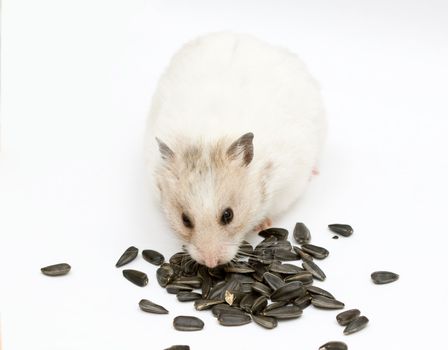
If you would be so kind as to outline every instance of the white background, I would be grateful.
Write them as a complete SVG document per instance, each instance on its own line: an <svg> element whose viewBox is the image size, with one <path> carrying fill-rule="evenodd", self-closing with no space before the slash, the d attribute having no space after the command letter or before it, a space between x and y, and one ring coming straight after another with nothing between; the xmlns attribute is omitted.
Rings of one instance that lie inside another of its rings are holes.
<svg viewBox="0 0 448 350"><path fill-rule="evenodd" d="M287 349L316 349L328 340L344 340L351 349L425 349L446 347L447 280L446 275L448 144L448 7L445 1L214 1L198 1L2 0L2 149L0 155L0 310L4 350L127 349L163 349L173 344L189 344L192 349L274 349L288 345ZM292 229L296 221L304 221L312 231L313 243L328 247L331 255L320 264L329 278L319 285L331 291L350 308L357 307L371 319L367 329L346 337L334 319L337 312L307 308L301 319L282 323L271 332L253 324L238 328L221 328L209 312L196 313L191 304L181 304L157 285L154 267L140 258L127 267L147 271L151 283L142 289L127 282L113 264L129 245L160 250L168 257L180 247L158 209L149 199L142 153L144 123L157 79L173 53L184 42L200 34L223 29L252 33L270 42L286 46L298 53L321 83L329 117L329 137L319 176L313 181L305 197L274 225ZM172 328L172 318L180 313L199 316L207 323L203 332L179 333ZM39 267L65 261L73 265L69 276L53 279L42 275ZM400 281L379 287L370 281L370 272L385 269L400 273ZM356 229L352 237L333 240L325 225L336 222L350 223ZM141 312L136 304L144 297L168 307L170 315L152 315Z"/></svg>

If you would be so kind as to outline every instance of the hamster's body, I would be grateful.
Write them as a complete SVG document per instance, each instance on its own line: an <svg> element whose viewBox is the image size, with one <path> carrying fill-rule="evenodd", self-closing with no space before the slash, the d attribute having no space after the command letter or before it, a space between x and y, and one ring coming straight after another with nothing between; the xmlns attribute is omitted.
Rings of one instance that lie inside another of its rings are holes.
<svg viewBox="0 0 448 350"><path fill-rule="evenodd" d="M221 140L233 141L245 133L253 133L253 158L247 166L247 176L257 182L262 173L267 173L263 181L263 202L257 205L257 214L251 213L255 223L261 224L263 220L274 217L289 207L304 191L318 159L324 140L326 127L323 106L318 86L301 61L289 51L269 45L250 36L226 33L219 33L205 36L186 44L173 58L168 68L161 78L152 101L152 106L147 126L147 157L149 169L159 175L165 161L161 157L155 141L155 136L174 150L191 145L202 145L202 150L211 149ZM242 200L249 205L259 197L249 194ZM213 191L212 187L196 195L203 196ZM203 198L197 202L208 202ZM189 199L194 201L194 193ZM170 213L166 213L171 222Z"/></svg>

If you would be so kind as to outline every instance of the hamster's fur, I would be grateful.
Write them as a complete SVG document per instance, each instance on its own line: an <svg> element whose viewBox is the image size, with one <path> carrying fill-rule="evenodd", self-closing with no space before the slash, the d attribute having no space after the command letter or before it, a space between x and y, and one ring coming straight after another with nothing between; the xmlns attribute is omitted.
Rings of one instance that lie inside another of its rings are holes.
<svg viewBox="0 0 448 350"><path fill-rule="evenodd" d="M155 183L154 191L160 195L161 204L172 227L185 242L187 250L195 260L210 267L230 261L237 253L239 244L248 232L269 226L272 218L287 209L304 191L316 165L326 133L324 110L318 85L297 56L282 48L272 46L248 35L225 33L214 33L199 38L188 43L175 54L159 82L153 98L147 125L146 145L147 163Z"/></svg>

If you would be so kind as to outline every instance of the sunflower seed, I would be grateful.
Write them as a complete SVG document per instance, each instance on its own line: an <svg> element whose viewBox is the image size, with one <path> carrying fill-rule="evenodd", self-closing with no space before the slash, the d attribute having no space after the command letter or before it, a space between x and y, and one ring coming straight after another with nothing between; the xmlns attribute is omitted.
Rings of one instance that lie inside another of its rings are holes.
<svg viewBox="0 0 448 350"><path fill-rule="evenodd" d="M336 319L339 325L344 326L348 325L349 323L360 316L360 310L356 309L352 309L339 313L336 317Z"/></svg>
<svg viewBox="0 0 448 350"><path fill-rule="evenodd" d="M264 296L269 297L271 294L271 290L269 287L262 283L258 282L254 282L252 285L252 289L257 292Z"/></svg>
<svg viewBox="0 0 448 350"><path fill-rule="evenodd" d="M225 293L227 286L228 285L226 281L220 281L211 288L208 298L211 299L224 299Z"/></svg>
<svg viewBox="0 0 448 350"><path fill-rule="evenodd" d="M284 306L288 304L288 301L276 301L278 302L273 302L268 305L264 308L263 312L266 312L274 309L277 308Z"/></svg>
<svg viewBox="0 0 448 350"><path fill-rule="evenodd" d="M263 316L274 317L278 319L288 319L297 318L301 316L302 314L302 309L299 307L295 305L288 305L281 307L277 308L267 311L263 311L262 314Z"/></svg>
<svg viewBox="0 0 448 350"><path fill-rule="evenodd" d="M190 347L187 345L174 345L170 347L163 350L190 350Z"/></svg>
<svg viewBox="0 0 448 350"><path fill-rule="evenodd" d="M353 229L350 225L342 224L330 224L332 225L328 225L329 229L333 232L343 236L346 237L351 236L353 233Z"/></svg>
<svg viewBox="0 0 448 350"><path fill-rule="evenodd" d="M316 294L328 297L328 298L335 299L333 295L329 292L323 289L316 286L310 286L306 287L307 291L312 294Z"/></svg>
<svg viewBox="0 0 448 350"><path fill-rule="evenodd" d="M298 267L298 266L286 263L284 264L279 263L281 262L273 262L269 267L270 272L275 272L283 274L296 274L301 271L303 270Z"/></svg>
<svg viewBox="0 0 448 350"><path fill-rule="evenodd" d="M302 297L306 294L306 289L301 282L297 281L295 282L290 282L279 288L272 293L271 298L272 301L287 301L295 299Z"/></svg>
<svg viewBox="0 0 448 350"><path fill-rule="evenodd" d="M305 295L305 296L298 298L293 301L294 305L295 305L301 308L302 310L306 308L310 305L311 305L311 301L312 299L310 295L308 294Z"/></svg>
<svg viewBox="0 0 448 350"><path fill-rule="evenodd" d="M393 282L397 280L398 280L399 276L398 274L392 272L384 271L376 271L371 274L372 281L376 284L385 284Z"/></svg>
<svg viewBox="0 0 448 350"><path fill-rule="evenodd" d="M299 281L303 283L305 285L314 283L313 282L313 275L308 271L301 271L296 274L292 275L289 275L285 277L284 281L287 282Z"/></svg>
<svg viewBox="0 0 448 350"><path fill-rule="evenodd" d="M219 300L203 299L199 299L194 302L194 306L197 311L199 311L206 310L211 308L215 305L223 303L223 300Z"/></svg>
<svg viewBox="0 0 448 350"><path fill-rule="evenodd" d="M115 267L120 267L132 261L137 257L138 253L138 248L131 246L132 247L127 248L116 263Z"/></svg>
<svg viewBox="0 0 448 350"><path fill-rule="evenodd" d="M269 228L259 232L258 235L265 238L273 236L279 240L286 240L288 236L288 230L287 230L283 228Z"/></svg>
<svg viewBox="0 0 448 350"><path fill-rule="evenodd" d="M175 275L174 269L173 268L170 264L166 263L163 263L157 270L156 274L157 280L161 287L165 287L174 279Z"/></svg>
<svg viewBox="0 0 448 350"><path fill-rule="evenodd" d="M201 293L202 291L202 298L207 299L210 293L212 286L212 279L208 272L206 267L205 266L201 266L198 271L198 275L202 278Z"/></svg>
<svg viewBox="0 0 448 350"><path fill-rule="evenodd" d="M179 301L182 302L194 301L202 298L201 294L193 292L181 291L176 295L176 296Z"/></svg>
<svg viewBox="0 0 448 350"><path fill-rule="evenodd" d="M326 309L340 309L344 308L345 304L337 300L320 295L316 294L315 295L311 295L312 298L311 303L316 307Z"/></svg>
<svg viewBox="0 0 448 350"><path fill-rule="evenodd" d="M187 257L184 257L181 263L181 268L183 271L184 275L189 276L194 276L196 275L199 268L199 264L189 256L185 256Z"/></svg>
<svg viewBox="0 0 448 350"><path fill-rule="evenodd" d="M146 274L140 271L130 269L126 269L122 271L124 277L136 285L142 287L147 285L148 283L148 278Z"/></svg>
<svg viewBox="0 0 448 350"><path fill-rule="evenodd" d="M218 316L218 320L221 325L226 326L239 326L247 324L251 322L251 318L249 315L245 314L236 314L226 313L222 313Z"/></svg>
<svg viewBox="0 0 448 350"><path fill-rule="evenodd" d="M273 246L274 252L285 251L290 251L292 250L292 246L290 242L287 240L277 240Z"/></svg>
<svg viewBox="0 0 448 350"><path fill-rule="evenodd" d="M242 284L250 284L254 282L255 281L253 277L252 276L247 274L234 273L230 273L226 276L226 280L236 280L240 282Z"/></svg>
<svg viewBox="0 0 448 350"><path fill-rule="evenodd" d="M309 229L303 223L299 222L298 224L297 222L294 228L293 235L294 239L300 244L310 243L311 237Z"/></svg>
<svg viewBox="0 0 448 350"><path fill-rule="evenodd" d="M142 253L143 258L148 262L154 265L159 266L164 263L165 259L163 255L160 253L154 250L143 250Z"/></svg>
<svg viewBox="0 0 448 350"><path fill-rule="evenodd" d="M348 335L359 331L366 327L369 321L367 317L363 316L360 316L352 321L345 327L344 332L343 330L344 335Z"/></svg>
<svg viewBox="0 0 448 350"><path fill-rule="evenodd" d="M175 265L181 265L182 260L187 254L184 252L178 252L176 253L170 257L169 262L170 264Z"/></svg>
<svg viewBox="0 0 448 350"><path fill-rule="evenodd" d="M45 275L54 277L55 276L60 276L65 275L70 271L71 267L69 264L65 263L59 263L61 264L57 264L48 266L41 268L41 272Z"/></svg>
<svg viewBox="0 0 448 350"><path fill-rule="evenodd" d="M210 276L216 279L221 280L225 279L226 275L226 272L222 266L216 266L218 267L208 269L208 272Z"/></svg>
<svg viewBox="0 0 448 350"><path fill-rule="evenodd" d="M251 294L248 294L241 300L240 305L239 305L241 309L247 312L251 312L251 309L254 302L257 299L258 295L254 293L249 293Z"/></svg>
<svg viewBox="0 0 448 350"><path fill-rule="evenodd" d="M302 264L303 267L308 271L317 279L322 281L325 280L326 276L324 272L319 268L319 266L312 261L304 260Z"/></svg>
<svg viewBox="0 0 448 350"><path fill-rule="evenodd" d="M216 304L218 305L214 305L211 310L214 316L217 317L222 313L242 314L246 314L245 312L240 309L236 308L237 307L232 307L227 304Z"/></svg>
<svg viewBox="0 0 448 350"><path fill-rule="evenodd" d="M310 255L306 253L301 249L297 246L293 246L293 249L296 254L298 254L298 256L303 260L313 261L313 257Z"/></svg>
<svg viewBox="0 0 448 350"><path fill-rule="evenodd" d="M330 341L332 342L327 342L327 343L319 347L319 350L347 350L348 348L346 344L342 342L338 341Z"/></svg>
<svg viewBox="0 0 448 350"><path fill-rule="evenodd" d="M267 273L264 273L263 277L266 283L271 289L275 291L277 289L285 285L285 282L279 277L269 272L265 272Z"/></svg>
<svg viewBox="0 0 448 350"><path fill-rule="evenodd" d="M166 291L171 294L177 294L182 291L191 292L193 288L190 286L185 284L177 283L173 283L175 282L168 284L166 287Z"/></svg>
<svg viewBox="0 0 448 350"><path fill-rule="evenodd" d="M300 260L300 256L294 252L285 250L279 250L275 249L274 252L274 258L275 258L281 261L293 261Z"/></svg>
<svg viewBox="0 0 448 350"><path fill-rule="evenodd" d="M250 267L247 263L230 263L225 267L225 271L229 273L241 273L243 274L252 273L256 271Z"/></svg>
<svg viewBox="0 0 448 350"><path fill-rule="evenodd" d="M197 276L180 276L182 277L175 278L174 283L178 283L182 284L187 285L193 288L200 288L202 284L202 279Z"/></svg>
<svg viewBox="0 0 448 350"><path fill-rule="evenodd" d="M327 257L329 255L329 251L326 249L325 248L310 244L303 244L301 247L302 250L317 259L323 259Z"/></svg>
<svg viewBox="0 0 448 350"><path fill-rule="evenodd" d="M253 254L254 249L253 248L251 244L245 240L243 240L240 245L238 253L239 253L242 255L249 255Z"/></svg>
<svg viewBox="0 0 448 350"><path fill-rule="evenodd" d="M268 300L265 296L259 296L254 302L251 308L252 315L253 314L257 314L267 306Z"/></svg>
<svg viewBox="0 0 448 350"><path fill-rule="evenodd" d="M251 266L255 271L252 275L254 279L260 282L264 281L263 280L263 276L267 269L263 263L258 261L256 261L251 263Z"/></svg>
<svg viewBox="0 0 448 350"><path fill-rule="evenodd" d="M173 325L176 330L183 331L195 331L202 330L204 326L204 322L200 319L196 317L190 316L176 316L173 321Z"/></svg>
<svg viewBox="0 0 448 350"><path fill-rule="evenodd" d="M168 310L167 310L162 306L154 303L146 299L142 299L139 303L139 306L141 310L149 313L162 314L168 314Z"/></svg>
<svg viewBox="0 0 448 350"><path fill-rule="evenodd" d="M253 318L254 322L263 327L267 329L272 329L276 327L277 327L278 323L277 319L273 317L270 317L258 315L252 315L252 320Z"/></svg>

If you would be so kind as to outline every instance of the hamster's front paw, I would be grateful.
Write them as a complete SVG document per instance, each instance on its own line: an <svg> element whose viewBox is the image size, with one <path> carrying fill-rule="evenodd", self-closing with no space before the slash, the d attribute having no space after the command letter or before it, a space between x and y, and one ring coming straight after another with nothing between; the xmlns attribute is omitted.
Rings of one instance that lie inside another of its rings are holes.
<svg viewBox="0 0 448 350"><path fill-rule="evenodd" d="M261 223L254 228L255 233L256 232L259 232L268 228L272 226L272 220L269 218L265 218Z"/></svg>

